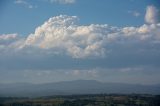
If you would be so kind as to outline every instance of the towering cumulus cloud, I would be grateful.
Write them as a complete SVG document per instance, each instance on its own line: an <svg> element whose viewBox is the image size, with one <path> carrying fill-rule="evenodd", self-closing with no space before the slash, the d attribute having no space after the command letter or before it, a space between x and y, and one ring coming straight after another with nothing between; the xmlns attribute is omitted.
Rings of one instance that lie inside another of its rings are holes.
<svg viewBox="0 0 160 106"><path fill-rule="evenodd" d="M99 57L103 57L107 55L107 53L114 52L118 46L119 50L120 49L125 47L129 45L133 51L136 50L147 51L144 53L147 53L149 47L151 47L150 50L154 48L159 47L160 41L160 24L156 22L158 22L157 16L157 12L158 10L153 6L148 6L145 18L146 18L146 22L151 24L145 24L139 27L126 27L122 28L111 26L104 24L100 25L98 24L94 24L82 26L77 24L78 17L76 16L70 16L64 15L56 16L51 18L42 25L36 28L34 33L30 34L27 38L23 38L23 39L18 38L16 34L2 35L0 37L0 49L5 48L12 48L17 49L24 52L25 51L34 51L32 52L39 50L46 54L50 53L54 55L55 54L69 56L73 58ZM124 50L120 50L120 51L125 52Z"/></svg>
<svg viewBox="0 0 160 106"><path fill-rule="evenodd" d="M37 28L36 29L34 34L30 34L26 40L25 42L25 46L33 47L48 51L55 53L61 53L59 54L65 53L70 56L74 58L81 58L93 56L98 56L102 57L106 55L108 49L109 52L108 46L112 44L122 43L127 45L133 42L132 45L136 44L137 42L142 43L142 42L148 44L148 43L159 42L160 40L160 35L159 37L160 29L160 24L156 24L148 25L145 24L139 27L127 27L121 28L105 25L97 25L93 24L86 26L81 26L76 24L77 18L76 16L71 16L62 15L51 18L42 25Z"/></svg>
<svg viewBox="0 0 160 106"><path fill-rule="evenodd" d="M78 58L90 56L103 56L104 54L104 50L103 43L105 39L105 35L106 35L108 31L107 29L108 29L107 25L97 25L81 26L75 25L77 18L76 16L71 16L61 15L59 16L58 16L51 18L41 26L36 29L34 34L29 35L29 36L27 39L25 44L28 45L29 45L43 49L52 49L52 51L55 51L59 53L61 52L65 52L73 57Z"/></svg>
<svg viewBox="0 0 160 106"><path fill-rule="evenodd" d="M84 79L93 79L105 81L125 82L134 83L159 83L160 75L159 68L160 70L160 24L157 19L158 13L155 11L159 11L155 7L149 6L146 11L146 22L148 23L138 26L133 26L121 27L113 26L105 24L99 24L81 25L76 21L81 20L76 16L61 15L52 17L47 20L41 25L36 28L35 31L27 36L20 36L17 34L4 34L0 35L0 82L7 81L13 82L28 81L33 83L37 83L57 81L67 80Z"/></svg>
<svg viewBox="0 0 160 106"><path fill-rule="evenodd" d="M159 18L159 12L156 7L152 6L148 6L146 11L145 20L147 23L152 24L158 23L159 21L158 16Z"/></svg>

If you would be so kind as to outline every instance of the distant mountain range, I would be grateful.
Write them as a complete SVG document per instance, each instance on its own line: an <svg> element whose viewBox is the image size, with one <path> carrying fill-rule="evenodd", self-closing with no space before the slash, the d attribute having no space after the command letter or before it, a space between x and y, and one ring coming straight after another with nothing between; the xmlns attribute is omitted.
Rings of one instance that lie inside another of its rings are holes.
<svg viewBox="0 0 160 106"><path fill-rule="evenodd" d="M113 93L129 94L131 93L150 94L160 94L160 85L143 85L133 84L115 83L106 83L100 82L93 80L76 80L74 81L67 81L51 83L39 84L22 83L6 84L0 84L0 96L2 97L6 97L10 96L15 97L33 97L44 96L63 95L82 94L97 94L108 93L106 94Z"/></svg>

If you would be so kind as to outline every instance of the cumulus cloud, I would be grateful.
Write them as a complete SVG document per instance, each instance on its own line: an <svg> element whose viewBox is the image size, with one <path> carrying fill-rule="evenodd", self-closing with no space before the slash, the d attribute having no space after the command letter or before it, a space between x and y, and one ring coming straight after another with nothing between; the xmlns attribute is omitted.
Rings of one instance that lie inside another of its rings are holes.
<svg viewBox="0 0 160 106"><path fill-rule="evenodd" d="M11 77L14 73L16 79L17 78L16 74L26 70L23 74L19 74L20 79L25 76L27 80L33 78L33 79L38 78L35 82L41 81L42 79L41 75L45 76L43 82L51 81L55 80L60 81L64 78L63 80L71 80L79 78L80 79L95 78L101 80L106 79L106 81L111 81L114 79L118 81L122 80L127 82L130 78L137 79L137 73L142 73L147 71L148 67L152 67L151 68L148 75L143 79L150 79L150 72L151 74L156 66L157 68L155 73L158 72L160 64L160 23L156 23L159 21L148 21L146 22L151 24L145 24L138 27L131 26L125 27L121 27L111 26L106 24L102 24L80 25L76 22L80 19L76 16L59 15L59 16L52 17L34 30L36 31L25 37L20 37L17 33L11 34L4 34L0 35L0 70L15 70L8 76L4 77L2 72L0 79ZM128 75L128 73L131 73L127 79L123 76L124 74ZM139 66L148 66L145 69L139 68ZM158 73L155 81L158 81L157 78L160 78ZM147 12L146 16L148 17L151 15L147 15L149 10L147 8ZM15 75L14 71L18 71ZM111 76L115 74L115 77ZM140 75L139 78L143 78ZM102 68L104 69L99 69L99 67ZM133 72L135 72L133 77ZM63 71L58 70L62 69ZM114 67L115 69L111 69Z"/></svg>
<svg viewBox="0 0 160 106"><path fill-rule="evenodd" d="M15 32L14 34L4 34L0 35L0 46L3 47L10 45L14 42L16 42L18 38L18 36Z"/></svg>
<svg viewBox="0 0 160 106"><path fill-rule="evenodd" d="M71 4L75 3L75 0L49 0L52 2L56 2L62 4Z"/></svg>
<svg viewBox="0 0 160 106"><path fill-rule="evenodd" d="M36 27L35 33L29 35L25 42L24 46L31 47L35 47L44 50L53 50L49 52L69 55L74 58L81 58L98 56L103 57L105 56L108 50L107 46L114 43L125 43L136 42L134 43L140 42L138 43L145 42L145 43L152 42L159 42L160 40L159 31L160 33L160 24L155 24L147 25L145 24L139 27L127 27L121 28L110 26L105 24L103 25L93 24L84 26L78 25L76 23L77 19L78 20L76 16L73 16L62 15L54 17L51 18L42 25L37 28Z"/></svg>
<svg viewBox="0 0 160 106"><path fill-rule="evenodd" d="M9 47L21 49L21 51L25 51L25 52L37 52L37 50L41 50L41 52L48 54L67 55L71 56L72 58L86 58L86 57L105 57L107 55L107 53L111 52L114 48L111 48L114 45L120 46L121 45L122 47L119 48L123 48L124 46L129 45L132 47L135 45L139 44L144 46L139 46L139 49L143 49L146 48L145 45L159 45L160 41L159 33L160 33L160 24L145 24L139 27L124 27L124 28L119 28L119 27L109 26L109 25L103 24L103 25L99 25L99 24L91 24L91 25L79 25L77 24L78 18L77 16L67 16L67 15L55 16L55 17L50 18L48 21L44 22L44 24L36 28L34 33L31 34L26 38L17 39L17 34L2 35L0 37L1 45L7 44L7 48L9 44ZM8 41L8 39L11 39L12 42L5 43L5 41ZM12 41L12 39L16 39L16 41L14 40ZM133 48L132 49L135 49L136 46ZM122 46L121 44L123 44ZM39 51L38 53L40 53Z"/></svg>
<svg viewBox="0 0 160 106"><path fill-rule="evenodd" d="M20 37L20 35L19 37L17 33L12 33L14 34L4 34L0 35L0 54L8 54L14 52L12 51L17 51L18 49L22 49L21 48L24 43L24 41L25 39Z"/></svg>
<svg viewBox="0 0 160 106"><path fill-rule="evenodd" d="M28 53L32 53L36 54L42 53L56 55L60 55L69 56L73 58L103 57L107 56L108 54L109 53L122 49L129 47L133 47L129 50L135 51L138 50L144 51L148 51L149 50L145 48L151 47L150 52L153 48L155 52L155 50L159 53L158 49L154 49L160 45L160 23L155 23L158 22L156 18L158 10L153 6L148 6L146 11L146 15L145 17L147 22L152 24L145 24L138 27L120 27L110 26L106 24L77 25L77 21L79 20L77 16L72 16L62 15L53 17L48 20L43 24L35 29L35 32L29 35L25 38L21 38L16 34L4 34L0 36L0 48L7 49L7 50L11 48L12 48L11 53L13 49L17 50L21 52L22 51ZM19 0L20 4L23 1ZM154 46L154 48L152 47L150 46ZM117 49L114 48L119 48ZM123 51L125 50L120 50Z"/></svg>
<svg viewBox="0 0 160 106"><path fill-rule="evenodd" d="M159 12L157 8L155 6L151 5L152 6L148 6L146 10L145 21L150 24L154 24L159 22Z"/></svg>
<svg viewBox="0 0 160 106"><path fill-rule="evenodd" d="M105 51L105 50L103 47L103 41L105 37L105 30L103 30L107 28L107 25L97 25L81 26L75 25L77 18L76 16L71 16L62 15L55 17L51 18L47 21L41 26L40 26L36 29L34 34L29 35L25 43L25 46L32 46L37 47L43 49L53 49L51 50L61 53L59 52L64 52L69 55L76 58L81 58L91 56L103 56Z"/></svg>

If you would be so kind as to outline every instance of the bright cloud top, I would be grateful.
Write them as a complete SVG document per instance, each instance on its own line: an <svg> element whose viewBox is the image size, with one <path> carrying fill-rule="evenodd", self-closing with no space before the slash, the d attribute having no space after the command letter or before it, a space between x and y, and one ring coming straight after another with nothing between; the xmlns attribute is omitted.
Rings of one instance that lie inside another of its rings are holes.
<svg viewBox="0 0 160 106"><path fill-rule="evenodd" d="M147 25L145 24L139 27L127 27L121 28L109 26L104 24L105 25L96 25L94 24L86 26L81 26L76 24L77 17L75 16L71 16L62 15L51 18L42 25L42 26L37 27L34 34L29 35L27 39L26 38L25 46L30 46L37 47L41 49L47 50L51 49L53 52L60 53L60 54L65 53L75 58L81 58L93 56L100 56L102 57L106 55L107 51L107 47L109 44L118 43L126 43L135 42L146 42L144 43L152 42L152 43L160 41L160 35L159 37L160 29L160 24L155 24Z"/></svg>
<svg viewBox="0 0 160 106"><path fill-rule="evenodd" d="M79 17L75 16L60 15L61 16L56 16L51 18L42 25L36 28L35 32L31 34L26 38L18 38L16 34L1 35L0 38L0 45L1 49L11 48L13 49L34 51L34 49L43 51L45 53L59 54L68 55L74 58L98 57L103 57L107 55L107 53L111 51L110 45L115 45L122 46L131 45L131 47L138 44L143 45L144 46L139 46L139 49L144 49L146 45L142 44L152 45L156 45L156 46L160 44L160 25L159 23L151 22L153 24L145 24L139 27L126 27L122 28L111 26L105 24L101 25L97 24L85 25L86 26L79 25L75 22L77 22ZM148 7L147 10L146 16L150 16L148 12L149 10L151 13L151 10L155 7ZM153 8L150 10L151 9L148 10L148 8ZM152 15L155 16L157 15Z"/></svg>
<svg viewBox="0 0 160 106"><path fill-rule="evenodd" d="M158 20L159 17L159 13L160 11L158 11L156 7L152 6L148 6L146 11L145 20L146 22L150 24L154 24L159 22L159 18Z"/></svg>
<svg viewBox="0 0 160 106"><path fill-rule="evenodd" d="M62 15L55 17L51 18L41 26L36 29L34 34L29 35L25 43L26 45L38 47L42 49L52 49L53 51L60 52L64 52L72 56L72 57L79 58L91 56L103 56L105 51L103 45L105 38L105 34L107 34L108 30L109 30L107 26L108 25L99 25L79 26L75 24L77 17L75 16L71 16Z"/></svg>

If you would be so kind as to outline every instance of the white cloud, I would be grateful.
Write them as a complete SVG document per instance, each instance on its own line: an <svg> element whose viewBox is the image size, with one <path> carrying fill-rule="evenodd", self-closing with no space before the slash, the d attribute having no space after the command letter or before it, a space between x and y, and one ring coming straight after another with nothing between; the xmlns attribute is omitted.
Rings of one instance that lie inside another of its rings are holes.
<svg viewBox="0 0 160 106"><path fill-rule="evenodd" d="M65 52L65 53L70 55L73 57L77 58L81 58L89 56L103 56L105 51L103 47L103 41L105 36L102 34L106 32L103 30L107 28L107 26L105 25L98 25L80 26L76 25L75 22L77 19L77 17L75 16L71 16L61 15L56 17L51 18L41 26L40 26L36 29L34 34L29 35L25 43L27 47L28 46L32 46L37 47L43 49L52 49L53 51L55 50L59 52Z"/></svg>
<svg viewBox="0 0 160 106"><path fill-rule="evenodd" d="M154 24L159 22L159 18L158 20L159 16L159 12L155 6L151 5L152 6L148 6L146 10L145 21L150 24Z"/></svg>
<svg viewBox="0 0 160 106"><path fill-rule="evenodd" d="M29 35L28 37L24 38L19 37L17 34L4 34L0 36L0 48L6 49L9 50L10 48L17 50L23 51L27 53L40 51L47 54L66 55L70 56L73 58L82 58L93 57L91 58L103 57L107 56L107 53L111 53L114 48L114 46L120 46L118 47L122 48L125 46L131 46L133 50L136 48L138 48L144 51L146 47L145 46L150 44L154 46L155 46L159 45L160 41L160 23L145 24L141 26L137 27L124 27L122 28L118 27L110 26L106 24L98 25L100 24L83 25L79 25L77 24L78 18L79 17L75 16L59 15L61 16L56 16L51 18L43 24L35 29L35 32ZM149 6L147 10L147 14L152 13L154 7ZM146 45L144 46L133 46L136 45L141 44ZM151 10L149 9L152 8Z"/></svg>
<svg viewBox="0 0 160 106"><path fill-rule="evenodd" d="M4 34L0 35L0 44L1 48L4 47L5 48L10 45L14 42L16 42L18 38L18 36L15 32L14 34Z"/></svg>
<svg viewBox="0 0 160 106"><path fill-rule="evenodd" d="M15 0L14 3L17 4L22 5L30 9L35 8L37 8L37 5L33 5L25 0Z"/></svg>
<svg viewBox="0 0 160 106"><path fill-rule="evenodd" d="M4 34L0 35L0 54L5 53L3 54L8 54L13 52L14 51L19 50L17 49L21 49L21 48L24 43L24 41L25 39L20 37L20 35L19 37L17 33L12 33L14 34Z"/></svg>
<svg viewBox="0 0 160 106"><path fill-rule="evenodd" d="M57 55L68 55L72 57L72 58L101 57L107 56L107 53L110 53L114 48L115 47L111 48L111 45L119 46L119 48L121 48L120 46L125 46L129 45L134 48L131 49L136 50L135 48L141 49L145 51L146 45L159 45L160 41L160 35L159 37L160 29L160 24L145 24L141 26L137 27L123 27L123 28L111 26L105 24L99 25L100 24L82 25L77 25L78 17L76 16L59 15L61 16L56 16L51 18L43 24L35 29L35 32L31 34L26 38L20 38L15 34L1 35L0 38L1 48L13 48L18 49L27 53L35 53L36 55L37 51L42 51L37 53L43 53ZM6 43L6 39L16 39L10 41ZM134 45L136 45L139 44L138 48ZM123 45L119 44L123 42Z"/></svg>
<svg viewBox="0 0 160 106"><path fill-rule="evenodd" d="M97 77L101 77L99 75L99 71L101 70L95 69L74 69L76 70L71 69L69 70L62 70L60 71L65 71L66 76L75 77L77 79L93 79ZM65 74L63 73L62 73L60 74Z"/></svg>
<svg viewBox="0 0 160 106"><path fill-rule="evenodd" d="M141 15L140 12L136 11L128 11L128 13L134 15L132 16L139 17Z"/></svg>
<svg viewBox="0 0 160 106"><path fill-rule="evenodd" d="M96 56L97 57L101 57L105 56L107 52L105 51L110 51L107 49L107 45L110 44L121 42L127 43L128 42L139 42L141 43L142 41L146 43L151 42L159 42L160 40L159 31L160 33L160 24L155 24L147 25L145 24L139 27L128 27L120 28L106 25L105 23L104 25L92 24L87 26L83 26L79 25L76 24L77 18L76 16L71 16L61 15L59 16L53 17L51 18L42 25L37 28L36 29L34 34L30 34L26 40L25 45L26 46L30 46L39 48L45 50L52 50L53 54L56 50L56 53L64 54L69 55L74 58L79 58L92 57Z"/></svg>
<svg viewBox="0 0 160 106"><path fill-rule="evenodd" d="M62 4L71 4L75 3L76 0L50 0L51 3L56 2Z"/></svg>
<svg viewBox="0 0 160 106"><path fill-rule="evenodd" d="M135 11L135 12L132 14L136 17L140 16L140 13Z"/></svg>
<svg viewBox="0 0 160 106"><path fill-rule="evenodd" d="M136 76L141 74L150 70L144 79L148 79L147 81L153 82L153 81L157 82L160 74L157 74L157 77L151 77L156 79L151 81L150 80L150 76L156 66L159 68L155 70L157 73L159 69L160 47L160 23L147 21L149 24L145 24L138 27L131 26L125 27L119 27L111 26L104 24L101 25L97 24L85 25L81 25L77 24L78 18L77 16L60 15L51 18L35 29L35 32L23 38L14 33L15 34L4 34L0 35L0 63L1 65L0 70L16 70L20 72L24 70L30 69L34 71L28 71L18 76L22 77L26 77L26 81L27 80L38 82L59 81L63 80L84 79L97 79L101 80L106 79L106 81L113 81L113 78L117 83L117 81L128 82L130 78L138 82L137 77L142 78L142 76ZM149 66L144 69L140 67L136 68L136 66ZM105 69L93 69L97 67L103 68ZM113 67L116 69L106 69L109 67ZM128 75L130 73L128 79L124 74ZM14 77L17 78L17 72ZM151 69L147 69L152 65ZM62 68L62 71L58 70L58 69ZM43 74L43 78L41 77ZM4 78L8 78L8 76ZM72 59L77 58L79 59ZM116 68L121 67L123 68ZM3 76L3 74L0 75Z"/></svg>
<svg viewBox="0 0 160 106"><path fill-rule="evenodd" d="M4 34L0 35L0 40L9 40L17 38L17 34L15 33L11 34Z"/></svg>
<svg viewBox="0 0 160 106"><path fill-rule="evenodd" d="M16 0L15 3L18 4L27 4L27 2L23 0Z"/></svg>

